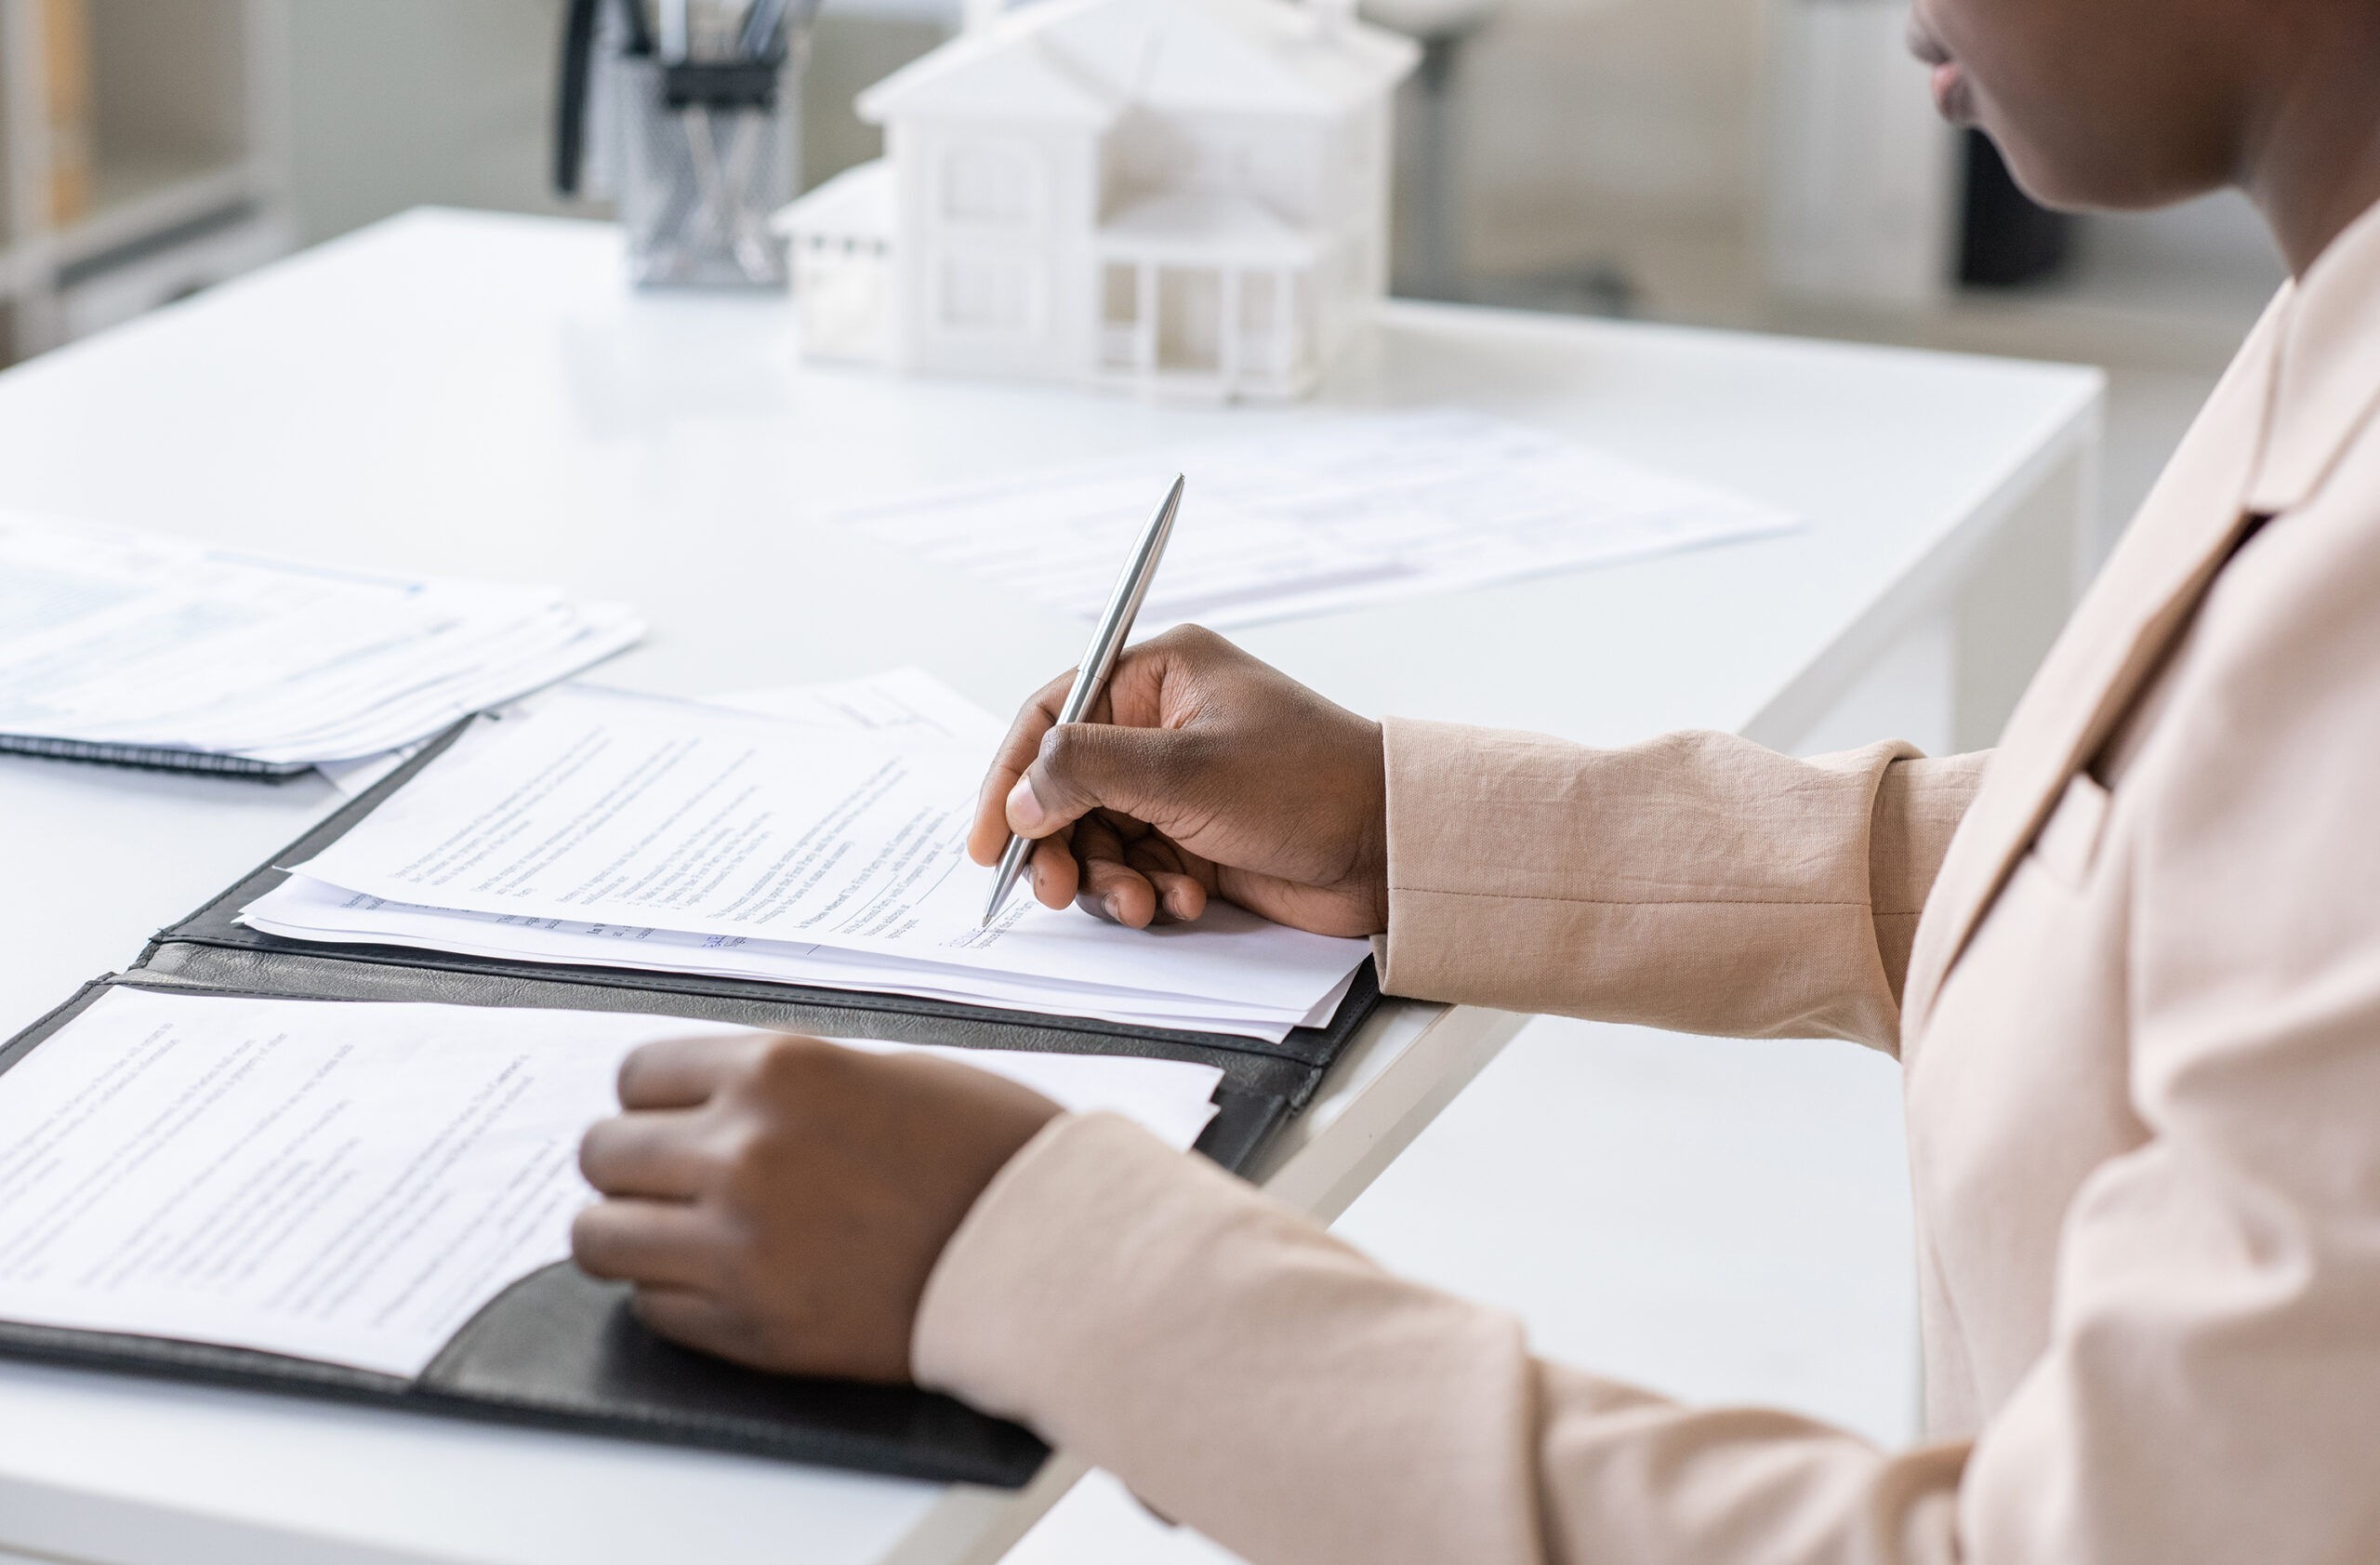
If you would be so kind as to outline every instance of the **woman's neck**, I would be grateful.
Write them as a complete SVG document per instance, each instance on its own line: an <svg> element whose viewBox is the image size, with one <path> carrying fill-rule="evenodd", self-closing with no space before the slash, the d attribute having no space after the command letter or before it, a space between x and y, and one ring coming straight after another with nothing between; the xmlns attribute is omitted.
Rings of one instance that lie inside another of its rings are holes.
<svg viewBox="0 0 2380 1565"><path fill-rule="evenodd" d="M2339 234L2380 201L2380 25L2359 20L2321 31L2331 35L2294 39L2269 105L2252 119L2239 182L2269 225L2294 274L2301 277ZM2344 16L2348 7L2331 7L2330 15Z"/></svg>

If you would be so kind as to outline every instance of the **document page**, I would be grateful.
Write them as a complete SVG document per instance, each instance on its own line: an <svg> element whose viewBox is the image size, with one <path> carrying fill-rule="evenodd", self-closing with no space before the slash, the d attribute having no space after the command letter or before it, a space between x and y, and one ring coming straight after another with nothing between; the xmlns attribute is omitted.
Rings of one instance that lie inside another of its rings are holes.
<svg viewBox="0 0 2380 1565"><path fill-rule="evenodd" d="M935 963L1180 994L1225 995L1300 1015L1362 962L1369 946L1223 915L1194 924L1136 932L1016 895L991 927L977 926L989 879L962 851L984 760L981 746L896 743L872 736L825 732L703 705L579 688L559 692L531 713L478 726L345 836L297 869L314 881L403 905L903 954Z"/></svg>
<svg viewBox="0 0 2380 1565"><path fill-rule="evenodd" d="M476 1311L511 1281L568 1254L568 1224L588 1195L575 1168L579 1135L612 1107L617 1063L635 1042L670 1031L652 1018L471 1011L457 1008L221 1000L115 988L0 1078L0 1319L212 1342L414 1376Z"/></svg>
<svg viewBox="0 0 2380 1565"><path fill-rule="evenodd" d="M469 711L519 696L631 644L642 629L619 604L574 605L554 589L439 579L383 577L245 556L124 530L0 512L0 736L200 751L283 765L372 756L428 736Z"/></svg>
<svg viewBox="0 0 2380 1565"><path fill-rule="evenodd" d="M568 1225L592 1194L576 1173L576 1148L587 1126L614 1111L616 1067L636 1044L660 1038L739 1030L653 1015L190 996L116 988L0 1076L0 1320L233 1346L410 1377L419 1373L458 1329L513 1281L568 1255ZM1219 1069L1171 1061L932 1049L1022 1081L1072 1110L1122 1112L1185 1149L1210 1119ZM911 1046L856 1043L877 1053Z"/></svg>
<svg viewBox="0 0 2380 1565"><path fill-rule="evenodd" d="M663 929L484 914L405 905L335 887L298 873L243 910L240 922L263 932L293 939L401 947L517 962L636 968L874 993L897 993L965 1004L1104 1019L1126 1025L1236 1034L1279 1043L1295 1027L1326 1025L1345 993L1353 974L1301 1012L1252 1003L1234 995L1185 995L942 965L896 956L758 939L698 935ZM1253 916L1227 907L1215 908L1213 919L1262 927Z"/></svg>
<svg viewBox="0 0 2380 1565"><path fill-rule="evenodd" d="M1007 725L920 669L908 668L856 679L779 687L704 697L710 704L830 730L874 733L889 738L936 741L963 740L991 747L1005 732ZM353 797L364 792L417 751L420 746L408 746L383 755L352 762L325 763L317 768L341 793Z"/></svg>
<svg viewBox="0 0 2380 1565"><path fill-rule="evenodd" d="M919 668L907 668L850 680L773 688L706 697L708 703L836 731L874 733L890 738L972 743L989 749L1005 734L1009 720L987 712Z"/></svg>
<svg viewBox="0 0 2380 1565"><path fill-rule="evenodd" d="M1138 622L1144 634L1186 620L1227 628L1789 531L1798 519L1774 507L1638 465L1522 425L1459 409L1316 418L1238 440L946 488L846 510L842 517L909 550L975 575L1002 594L1094 619L1113 585L1115 572L1175 470L1189 479L1175 533Z"/></svg>

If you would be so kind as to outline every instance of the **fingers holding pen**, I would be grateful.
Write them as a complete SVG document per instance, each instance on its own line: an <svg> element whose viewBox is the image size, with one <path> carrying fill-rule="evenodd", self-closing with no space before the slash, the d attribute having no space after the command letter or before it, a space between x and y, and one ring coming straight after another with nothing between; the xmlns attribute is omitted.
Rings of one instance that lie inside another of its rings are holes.
<svg viewBox="0 0 2380 1565"><path fill-rule="evenodd" d="M1160 915L1159 895L1148 880L1128 863L1126 843L1116 820L1103 812L1093 812L1078 822L1072 833L1072 848L1081 874L1078 898L1084 910L1131 928L1144 928Z"/></svg>
<svg viewBox="0 0 2380 1565"><path fill-rule="evenodd" d="M1071 824L1063 821L1030 831L1016 830L1012 802L1018 793L1033 797L1022 779L1055 729L1055 714L1066 694L1071 675L1047 684L1018 716L986 776L966 844L969 856L985 868L998 863L1013 833L1036 843L1026 860L1026 881L1036 900L1055 911L1075 902L1081 885L1081 868L1071 846Z"/></svg>
<svg viewBox="0 0 2380 1565"><path fill-rule="evenodd" d="M1196 778L1197 740L1177 730L1091 723L1055 725L1022 717L987 781L969 845L978 862L995 861L1011 833L1037 843L1029 861L1033 895L1052 910L1078 901L1086 910L1137 929L1157 922L1192 921L1203 915L1210 886L1162 835L1182 824ZM993 789L1008 786L995 824ZM1029 756L1022 748L1038 725Z"/></svg>
<svg viewBox="0 0 2380 1565"><path fill-rule="evenodd" d="M1075 676L1071 670L1042 686L1020 710L996 752L981 789L967 844L971 858L985 868L997 864L1011 834L1005 801L1039 751L1043 737L1054 725Z"/></svg>
<svg viewBox="0 0 2380 1565"><path fill-rule="evenodd" d="M1184 683L1184 660L1236 651L1208 632L1183 626L1125 651L1107 684L1075 727L1117 727L1127 730L1166 730L1185 716L1185 702L1195 700L1195 678ZM1042 757L1076 679L1072 670L1048 682L1023 705L996 752L981 790L967 845L971 858L982 866L996 865L1015 825L1011 803L1022 780ZM1037 838L1046 833L1038 829L1020 833Z"/></svg>
<svg viewBox="0 0 2380 1565"><path fill-rule="evenodd" d="M1076 900L1084 911L1135 929L1157 924L1194 922L1204 914L1214 872L1211 867L1136 819L1100 809L1083 816L1069 830L1069 846L1078 875Z"/></svg>
<svg viewBox="0 0 2380 1565"><path fill-rule="evenodd" d="M1143 868L1127 854L1126 836L1146 836L1149 829L1131 821L1132 832L1122 836L1104 807L1111 801L1157 797L1164 787L1165 760L1183 744L1182 736L1168 730L1121 727L1095 721L1058 725L1044 708L1059 688L1055 683L1018 720L986 779L967 842L971 857L985 865L997 862L1012 836L1034 844L1025 861L1033 896L1053 911L1079 902L1085 910L1133 928L1201 915L1204 889L1186 882L1170 862Z"/></svg>
<svg viewBox="0 0 2380 1565"><path fill-rule="evenodd" d="M1210 893L1214 889L1215 867L1191 855L1166 837L1149 832L1128 844L1123 861L1148 882L1156 897L1158 922L1196 922L1205 911Z"/></svg>
<svg viewBox="0 0 2380 1565"><path fill-rule="evenodd" d="M1162 829L1181 809L1177 784L1183 780L1190 738L1176 731L1086 723L1054 726L1042 735L1038 752L1006 799L1006 825L1015 834L1038 840L1077 822L1093 810L1107 809L1147 821Z"/></svg>
<svg viewBox="0 0 2380 1565"><path fill-rule="evenodd" d="M1068 833L1064 831L1035 843L1028 860L1028 876L1036 900L1053 910L1063 909L1076 900L1081 885L1081 867L1073 851Z"/></svg>

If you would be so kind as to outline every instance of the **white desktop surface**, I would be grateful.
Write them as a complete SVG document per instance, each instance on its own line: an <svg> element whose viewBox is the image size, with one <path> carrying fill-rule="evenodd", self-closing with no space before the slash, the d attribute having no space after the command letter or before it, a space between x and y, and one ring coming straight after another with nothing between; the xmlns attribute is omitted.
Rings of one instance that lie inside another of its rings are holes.
<svg viewBox="0 0 2380 1565"><path fill-rule="evenodd" d="M372 229L0 376L0 502L348 565L544 582L637 604L653 633L597 678L684 695L841 677L914 662L1002 711L1079 654L1083 627L986 598L972 582L823 518L839 502L1029 466L1146 448L1161 488L1169 445L1339 407L1461 405L1530 422L1794 509L1810 521L1797 535L1247 630L1235 639L1355 710L1531 728L1605 744L1699 725L1785 742L1850 689L1873 657L1948 608L1993 532L2063 465L2088 472L2100 378L2083 369L1397 303L1313 404L1287 410L1163 407L1056 390L797 366L782 299L631 295L607 227L425 211ZM119 1565L214 1561L850 1561L959 1558L990 1497L771 1463L0 1362L0 1549ZM0 1038L26 1024L279 847L337 802L318 776L276 786L0 757ZM1331 1083L1302 1138L1331 1123L1356 1142L1276 1187L1309 1209L1333 1213L1517 1025L1491 1015L1403 1007ZM1395 1106L1365 1101L1402 1068Z"/></svg>

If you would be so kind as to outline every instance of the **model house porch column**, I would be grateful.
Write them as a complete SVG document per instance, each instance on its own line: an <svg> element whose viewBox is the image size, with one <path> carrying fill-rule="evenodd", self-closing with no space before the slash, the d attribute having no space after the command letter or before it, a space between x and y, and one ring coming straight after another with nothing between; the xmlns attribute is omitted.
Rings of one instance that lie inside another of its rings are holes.
<svg viewBox="0 0 2380 1565"><path fill-rule="evenodd" d="M1155 374L1158 359L1158 313L1157 268L1154 261L1144 259L1136 263L1136 306L1134 369L1138 375L1148 376Z"/></svg>
<svg viewBox="0 0 2380 1565"><path fill-rule="evenodd" d="M1240 329L1242 269L1231 265L1219 268L1219 312L1218 316L1217 373L1222 391L1227 398L1239 389L1241 355Z"/></svg>

